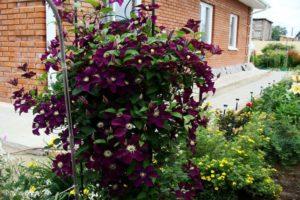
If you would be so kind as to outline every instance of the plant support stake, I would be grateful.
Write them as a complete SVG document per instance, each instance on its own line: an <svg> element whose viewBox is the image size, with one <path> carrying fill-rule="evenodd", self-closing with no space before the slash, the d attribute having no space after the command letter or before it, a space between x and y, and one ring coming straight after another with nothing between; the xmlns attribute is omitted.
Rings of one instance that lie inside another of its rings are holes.
<svg viewBox="0 0 300 200"><path fill-rule="evenodd" d="M58 29L58 35L60 43L60 48L61 64L63 71L64 96L65 99L66 113L70 143L71 155L72 175L74 185L75 195L75 200L79 200L79 196L78 189L76 171L75 158L74 137L73 126L71 112L71 105L69 89L68 76L68 71L66 65L66 59L65 48L63 31L61 18L55 5L52 1L53 0L46 0L46 1L52 10L54 14L56 21Z"/></svg>

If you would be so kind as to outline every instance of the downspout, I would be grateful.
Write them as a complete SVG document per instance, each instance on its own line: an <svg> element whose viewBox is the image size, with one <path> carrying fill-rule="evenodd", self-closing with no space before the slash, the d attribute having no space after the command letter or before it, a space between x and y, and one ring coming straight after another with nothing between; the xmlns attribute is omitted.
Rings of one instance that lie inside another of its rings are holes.
<svg viewBox="0 0 300 200"><path fill-rule="evenodd" d="M252 53L251 48L252 44L252 40L253 24L253 15L264 11L268 9L268 7L264 8L265 9L255 11L252 9L250 17L250 28L249 35L248 50L247 63L250 63L251 55Z"/></svg>
<svg viewBox="0 0 300 200"><path fill-rule="evenodd" d="M48 47L53 39L55 39L56 35L56 22L53 11L52 10L49 6L47 2L45 6L46 12L46 48ZM56 81L56 76L55 72L51 67L48 72L48 88L51 89L51 84L55 83Z"/></svg>

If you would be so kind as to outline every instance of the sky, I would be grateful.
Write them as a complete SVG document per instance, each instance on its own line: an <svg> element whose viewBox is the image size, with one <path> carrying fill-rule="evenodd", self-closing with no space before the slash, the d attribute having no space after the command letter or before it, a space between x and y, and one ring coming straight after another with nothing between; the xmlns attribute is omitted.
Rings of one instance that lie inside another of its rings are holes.
<svg viewBox="0 0 300 200"><path fill-rule="evenodd" d="M288 31L288 36L291 36L292 32L292 28L293 30L293 36L295 36L300 30L300 0L263 0L265 1L272 7L267 10L262 12L254 15L255 18L266 18L272 21L273 21L273 25L278 25L286 27Z"/></svg>

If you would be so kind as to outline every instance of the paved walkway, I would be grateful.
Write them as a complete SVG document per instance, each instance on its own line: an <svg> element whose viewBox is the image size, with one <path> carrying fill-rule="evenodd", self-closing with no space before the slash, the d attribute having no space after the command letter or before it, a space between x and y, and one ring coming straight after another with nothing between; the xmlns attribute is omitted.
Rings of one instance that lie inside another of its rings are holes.
<svg viewBox="0 0 300 200"><path fill-rule="evenodd" d="M13 106L10 104L0 103L0 139L4 141L4 144L7 144L13 147L16 143L19 149L23 146L34 148L44 147L46 143L50 140L50 137L45 135L37 136L32 134L32 128L33 114L22 114L21 117L18 113L14 112Z"/></svg>
<svg viewBox="0 0 300 200"><path fill-rule="evenodd" d="M286 72L276 71L260 70L256 69L249 72L240 72L235 74L227 75L223 77L216 81L216 87L217 89L215 95L208 98L214 108L224 109L224 105L228 105L228 109L235 109L236 105L236 99L239 99L239 109L245 106L247 102L251 101L251 92L252 92L253 97L259 97L262 89L269 87L273 84L278 82L287 76L289 74Z"/></svg>
<svg viewBox="0 0 300 200"><path fill-rule="evenodd" d="M236 99L237 98L241 99L239 103L240 107L244 106L250 99L250 92L253 92L253 96L258 96L261 91L261 87L265 88L274 82L280 81L287 74L284 72L277 72L258 70L256 69L251 71L241 72L224 76L217 80L216 84L217 88L216 94L207 100L212 103L213 107L223 109L223 105L227 104L229 109L235 109ZM4 142L4 147L7 143L10 145L9 149L13 150L21 147L26 148L26 147L37 148L44 147L46 143L50 140L50 137L45 135L37 136L33 135L31 131L33 115L31 114L23 114L20 116L14 112L12 105L3 103L0 103L0 137Z"/></svg>

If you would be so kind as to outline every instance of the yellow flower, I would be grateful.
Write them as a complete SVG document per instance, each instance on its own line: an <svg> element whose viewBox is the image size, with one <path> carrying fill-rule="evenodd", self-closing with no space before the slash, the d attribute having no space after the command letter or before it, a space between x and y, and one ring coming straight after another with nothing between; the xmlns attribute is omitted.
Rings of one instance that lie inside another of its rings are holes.
<svg viewBox="0 0 300 200"><path fill-rule="evenodd" d="M226 176L227 175L224 171L222 174L222 176Z"/></svg>
<svg viewBox="0 0 300 200"><path fill-rule="evenodd" d="M211 181L211 177L209 176L207 176L206 179L207 181Z"/></svg>
<svg viewBox="0 0 300 200"><path fill-rule="evenodd" d="M216 176L213 174L211 174L211 178L214 178Z"/></svg>
<svg viewBox="0 0 300 200"><path fill-rule="evenodd" d="M296 94L300 94L300 83L293 83L293 84L290 90L292 93L296 95Z"/></svg>
<svg viewBox="0 0 300 200"><path fill-rule="evenodd" d="M86 187L83 191L84 196L85 195L88 195L89 193L89 191Z"/></svg>
<svg viewBox="0 0 300 200"><path fill-rule="evenodd" d="M34 161L32 161L27 164L27 165L29 168L33 168L37 166L37 163Z"/></svg>
<svg viewBox="0 0 300 200"><path fill-rule="evenodd" d="M247 184L252 184L254 180L254 178L250 176L247 176L246 181Z"/></svg>
<svg viewBox="0 0 300 200"><path fill-rule="evenodd" d="M214 173L216 172L213 170L211 170L212 175Z"/></svg>
<svg viewBox="0 0 300 200"><path fill-rule="evenodd" d="M152 162L153 160L153 164L157 164L158 161L157 160L153 158Z"/></svg>
<svg viewBox="0 0 300 200"><path fill-rule="evenodd" d="M219 165L221 168L225 166L223 165L225 164L221 163Z"/></svg>
<svg viewBox="0 0 300 200"><path fill-rule="evenodd" d="M206 180L206 177L204 176L200 178L203 180Z"/></svg>
<svg viewBox="0 0 300 200"><path fill-rule="evenodd" d="M75 189L71 189L73 190L70 190L69 195L74 196L75 194Z"/></svg>
<svg viewBox="0 0 300 200"><path fill-rule="evenodd" d="M232 186L236 186L237 183L236 182L232 182Z"/></svg>
<svg viewBox="0 0 300 200"><path fill-rule="evenodd" d="M30 193L34 193L36 191L36 187L35 186L31 186L29 190Z"/></svg>
<svg viewBox="0 0 300 200"><path fill-rule="evenodd" d="M248 138L248 142L253 143L255 143L255 141L253 140L254 139Z"/></svg>
<svg viewBox="0 0 300 200"><path fill-rule="evenodd" d="M53 137L53 135L50 139L49 143L48 141L48 146L52 147L52 146L56 145L54 143L57 138L58 137Z"/></svg>
<svg viewBox="0 0 300 200"><path fill-rule="evenodd" d="M213 188L217 191L220 189L217 187Z"/></svg>

